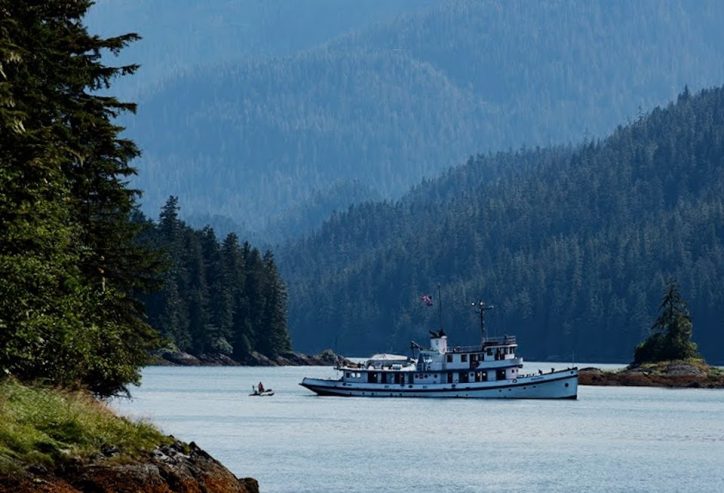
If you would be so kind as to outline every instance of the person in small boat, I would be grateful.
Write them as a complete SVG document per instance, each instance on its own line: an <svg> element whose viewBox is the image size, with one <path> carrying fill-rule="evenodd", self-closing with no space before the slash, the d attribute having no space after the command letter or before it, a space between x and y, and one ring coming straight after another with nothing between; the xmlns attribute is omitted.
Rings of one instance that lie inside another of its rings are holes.
<svg viewBox="0 0 724 493"><path fill-rule="evenodd" d="M265 389L261 381L260 381L257 387L257 388L258 393L262 393L266 390Z"/></svg>

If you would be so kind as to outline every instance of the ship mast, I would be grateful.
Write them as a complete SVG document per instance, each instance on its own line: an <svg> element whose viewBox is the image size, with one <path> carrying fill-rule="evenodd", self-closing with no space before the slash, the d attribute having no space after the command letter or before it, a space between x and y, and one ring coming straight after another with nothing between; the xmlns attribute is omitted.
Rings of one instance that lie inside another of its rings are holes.
<svg viewBox="0 0 724 493"><path fill-rule="evenodd" d="M479 313L480 317L481 342L481 348L485 341L485 323L484 316L485 312L494 308L494 305L488 305L481 299L477 304L473 302L472 305Z"/></svg>

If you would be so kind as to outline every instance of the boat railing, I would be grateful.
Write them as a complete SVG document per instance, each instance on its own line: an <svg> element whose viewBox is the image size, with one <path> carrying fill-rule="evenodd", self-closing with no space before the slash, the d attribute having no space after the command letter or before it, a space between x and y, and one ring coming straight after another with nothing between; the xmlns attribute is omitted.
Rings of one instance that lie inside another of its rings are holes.
<svg viewBox="0 0 724 493"><path fill-rule="evenodd" d="M503 335L505 336L488 337L484 339L484 346L504 345L517 344L516 340L516 336Z"/></svg>
<svg viewBox="0 0 724 493"><path fill-rule="evenodd" d="M490 337L486 338L482 345L462 346L454 346L451 351L455 353L472 352L480 351L483 349L490 346L506 345L517 344L515 336L501 336L497 337Z"/></svg>

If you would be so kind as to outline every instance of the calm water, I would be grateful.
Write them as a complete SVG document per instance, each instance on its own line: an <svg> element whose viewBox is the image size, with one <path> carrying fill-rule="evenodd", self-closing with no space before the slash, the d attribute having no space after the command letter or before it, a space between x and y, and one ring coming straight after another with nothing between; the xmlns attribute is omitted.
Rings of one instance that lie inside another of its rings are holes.
<svg viewBox="0 0 724 493"><path fill-rule="evenodd" d="M578 401L511 401L419 399L319 398L297 385L303 376L334 376L333 369L320 367L232 368L149 367L144 372L142 387L134 389L134 399L113 402L122 413L150 419L165 431L184 440L195 441L238 475L258 478L262 492L346 492L426 492L535 491L575 492L592 491L660 492L671 491L724 492L724 390L579 387ZM261 380L277 394L270 398L248 397L251 385ZM526 371L537 369L535 364L526 364ZM539 365L547 370L551 363Z"/></svg>

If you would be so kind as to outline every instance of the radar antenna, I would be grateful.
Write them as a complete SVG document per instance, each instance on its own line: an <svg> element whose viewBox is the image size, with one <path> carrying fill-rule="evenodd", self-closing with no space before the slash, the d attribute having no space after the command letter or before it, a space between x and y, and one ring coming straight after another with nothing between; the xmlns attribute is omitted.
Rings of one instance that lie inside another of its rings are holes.
<svg viewBox="0 0 724 493"><path fill-rule="evenodd" d="M485 321L484 316L485 312L494 308L494 305L487 305L482 299L477 303L473 302L472 306L475 310L479 312L480 320L481 342L481 348L485 342Z"/></svg>

